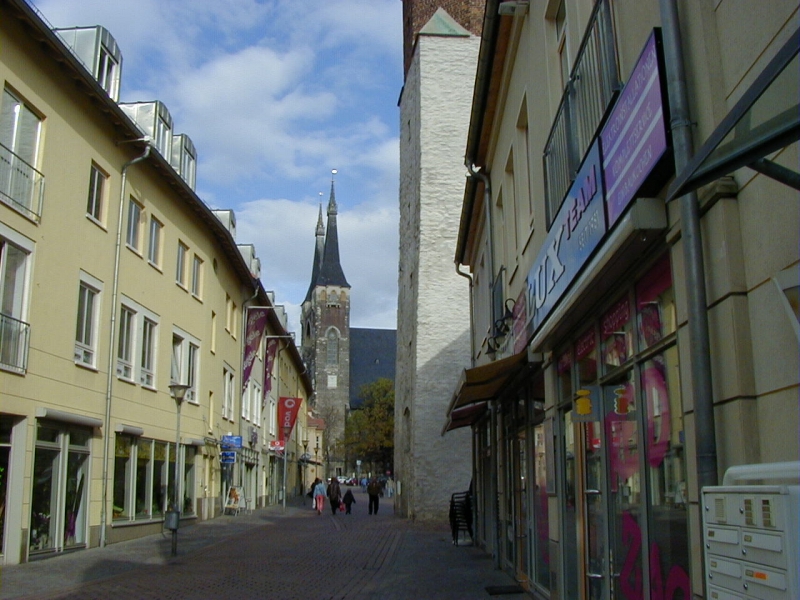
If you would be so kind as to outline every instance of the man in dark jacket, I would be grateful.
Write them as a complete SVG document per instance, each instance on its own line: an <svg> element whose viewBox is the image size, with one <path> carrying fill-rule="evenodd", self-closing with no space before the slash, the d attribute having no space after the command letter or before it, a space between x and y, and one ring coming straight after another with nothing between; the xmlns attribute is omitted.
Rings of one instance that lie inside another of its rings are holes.
<svg viewBox="0 0 800 600"><path fill-rule="evenodd" d="M370 481L367 487L367 492L369 496L369 504L368 511L369 515L377 515L379 506L379 499L381 491L381 486L376 477L373 476Z"/></svg>
<svg viewBox="0 0 800 600"><path fill-rule="evenodd" d="M342 496L339 483L337 478L333 477L327 489L327 494L330 501L331 509L334 516L339 508Z"/></svg>

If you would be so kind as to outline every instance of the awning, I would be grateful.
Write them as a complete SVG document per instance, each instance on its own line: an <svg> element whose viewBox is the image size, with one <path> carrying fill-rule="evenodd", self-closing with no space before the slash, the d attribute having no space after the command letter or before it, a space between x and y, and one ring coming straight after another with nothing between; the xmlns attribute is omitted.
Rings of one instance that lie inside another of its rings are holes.
<svg viewBox="0 0 800 600"><path fill-rule="evenodd" d="M800 174L763 158L767 155L800 140L800 102L798 91L800 76L800 65L798 59L800 48L800 30L796 30L705 142L699 151L677 176L669 188L668 201L685 194L745 166L749 167L796 189L800 186Z"/></svg>
<svg viewBox="0 0 800 600"><path fill-rule="evenodd" d="M481 402L453 410L450 414L448 420L443 429L442 434L452 430L467 426L471 426L473 424L484 415L488 408L488 402Z"/></svg>
<svg viewBox="0 0 800 600"><path fill-rule="evenodd" d="M529 355L527 349L519 353L484 365L468 369L464 369L447 410L447 421L443 429L442 434L457 427L450 427L457 418L461 420L472 418L472 422L466 422L459 426L470 424L479 417L474 413L459 413L458 410L478 403L484 403L498 397L517 377L529 364Z"/></svg>

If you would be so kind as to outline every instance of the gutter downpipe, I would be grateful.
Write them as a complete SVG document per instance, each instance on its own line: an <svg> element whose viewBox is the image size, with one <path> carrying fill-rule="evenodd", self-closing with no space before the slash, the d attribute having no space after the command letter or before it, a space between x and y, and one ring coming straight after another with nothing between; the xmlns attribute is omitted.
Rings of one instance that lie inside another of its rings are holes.
<svg viewBox="0 0 800 600"><path fill-rule="evenodd" d="M500 548L500 515L498 479L499 475L498 462L498 441L497 422L498 402L496 398L490 400L491 420L491 453L492 457L490 478L492 483L491 497L494 522L494 531L493 556L495 569L501 569ZM471 177L482 180L484 188L484 206L486 214L488 251L488 265L492 278L489 289L490 297L494 284L494 259L493 228L491 214L491 182L489 177L475 168L471 161L467 160L466 165Z"/></svg>
<svg viewBox="0 0 800 600"><path fill-rule="evenodd" d="M102 478L101 524L99 546L105 548L107 541L106 531L109 463L111 427L112 392L114 373L114 344L117 314L117 304L119 289L119 280L124 207L124 201L128 168L144 160L149 156L152 147L150 137L130 141L133 142L146 142L146 147L142 155L129 161L122 166L121 173L121 184L116 238L111 308L111 317L109 335L109 347L104 424L105 429L104 440Z"/></svg>
<svg viewBox="0 0 800 600"><path fill-rule="evenodd" d="M685 268L689 338L689 355L691 367L695 422L695 434L698 493L703 487L718 485L718 475L713 393L711 374L710 349L702 240L697 194L693 191L680 197L681 230ZM676 0L659 0L661 16L667 80L667 85L670 107L676 172L681 172L693 154L693 146L681 36Z"/></svg>
<svg viewBox="0 0 800 600"><path fill-rule="evenodd" d="M456 274L468 279L469 291L469 318L470 322L469 326L470 348L470 367L474 366L475 348L475 343L473 334L474 322L473 312L474 308L473 303L473 296L472 292L473 288L473 277L468 273L462 272L460 268L461 264L457 261L455 261L455 268Z"/></svg>

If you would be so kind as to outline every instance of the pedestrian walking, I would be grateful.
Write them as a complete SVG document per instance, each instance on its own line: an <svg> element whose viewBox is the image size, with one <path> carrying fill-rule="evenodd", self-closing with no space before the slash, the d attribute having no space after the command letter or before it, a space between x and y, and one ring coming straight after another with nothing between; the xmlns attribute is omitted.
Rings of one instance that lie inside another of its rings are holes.
<svg viewBox="0 0 800 600"><path fill-rule="evenodd" d="M379 498L382 490L381 486L376 477L373 476L370 481L367 487L367 492L369 496L369 506L368 511L369 515L377 515L379 507Z"/></svg>
<svg viewBox="0 0 800 600"><path fill-rule="evenodd" d="M316 478L315 481L313 491L314 504L319 516L324 508L324 502L326 494L326 490L324 484L320 478Z"/></svg>
<svg viewBox="0 0 800 600"><path fill-rule="evenodd" d="M351 510L352 504L356 503L356 499L352 492L352 490L348 489L343 497L343 501L346 508L345 514L351 514Z"/></svg>
<svg viewBox="0 0 800 600"><path fill-rule="evenodd" d="M339 507L342 498L340 486L337 478L333 477L327 489L327 494L330 501L331 505L332 514L335 515Z"/></svg>

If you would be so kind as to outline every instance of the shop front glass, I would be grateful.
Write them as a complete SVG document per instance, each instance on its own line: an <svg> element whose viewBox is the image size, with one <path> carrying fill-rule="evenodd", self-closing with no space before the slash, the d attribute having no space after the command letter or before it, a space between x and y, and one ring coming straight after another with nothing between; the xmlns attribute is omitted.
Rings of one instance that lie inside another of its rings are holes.
<svg viewBox="0 0 800 600"><path fill-rule="evenodd" d="M581 597L582 593L574 583L576 566L570 556L585 544L584 582L587 598L638 600L644 597L690 597L683 419L676 337L675 307L668 256L664 256L642 277L601 312L596 320L561 352L557 368L561 401L565 400L570 386L575 385L574 399L579 391L593 389L595 406L573 404L582 416L577 420L565 403L561 415L564 488L562 492L565 592L567 597ZM575 420L581 434L577 446L569 435ZM571 508L573 487L577 487L577 514ZM580 464L571 465L571 456L580 456Z"/></svg>
<svg viewBox="0 0 800 600"><path fill-rule="evenodd" d="M8 484L11 443L11 437L13 422L11 418L3 416L0 419L0 555L4 552L5 511L8 501Z"/></svg>
<svg viewBox="0 0 800 600"><path fill-rule="evenodd" d="M91 430L84 428L38 422L37 427L29 532L29 547L31 553L58 551L68 548L86 546L87 492L88 464Z"/></svg>

